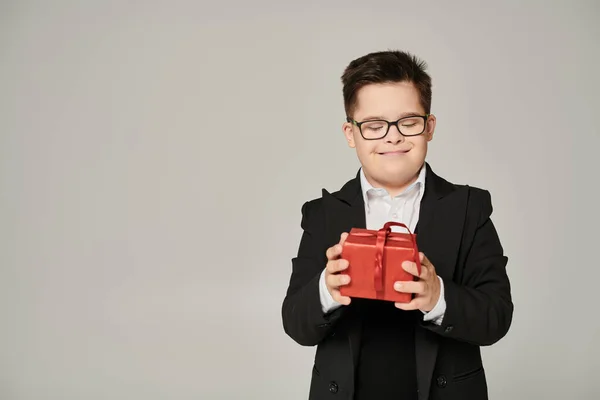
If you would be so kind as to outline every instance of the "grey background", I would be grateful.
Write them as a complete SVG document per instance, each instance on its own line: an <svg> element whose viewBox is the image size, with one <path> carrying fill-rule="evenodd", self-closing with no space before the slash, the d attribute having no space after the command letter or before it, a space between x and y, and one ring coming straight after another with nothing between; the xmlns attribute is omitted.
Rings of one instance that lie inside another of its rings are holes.
<svg viewBox="0 0 600 400"><path fill-rule="evenodd" d="M300 207L305 200L319 196L322 187L335 191L358 171L356 153L345 144L341 129L344 116L339 77L349 60L371 51L394 48L412 51L427 61L434 82L433 111L439 120L428 158L435 171L452 181L483 187L492 192L495 221L508 257L515 305L514 323L506 339L483 351L492 399L599 399L598 236L598 127L599 2L595 1L529 2L303 2L232 2L2 1L0 9L0 398L10 400L57 399L305 399L315 349L299 347L282 332L280 309L300 236Z"/></svg>

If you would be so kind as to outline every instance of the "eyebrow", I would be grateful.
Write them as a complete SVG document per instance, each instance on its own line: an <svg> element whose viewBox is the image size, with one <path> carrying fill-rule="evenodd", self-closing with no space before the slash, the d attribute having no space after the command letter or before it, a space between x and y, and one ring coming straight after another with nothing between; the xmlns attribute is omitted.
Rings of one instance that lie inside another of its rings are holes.
<svg viewBox="0 0 600 400"><path fill-rule="evenodd" d="M370 115L362 119L362 121L375 120L386 120L386 118L380 115ZM417 112L406 112L401 114L400 115L397 119L414 116L421 116L423 115Z"/></svg>

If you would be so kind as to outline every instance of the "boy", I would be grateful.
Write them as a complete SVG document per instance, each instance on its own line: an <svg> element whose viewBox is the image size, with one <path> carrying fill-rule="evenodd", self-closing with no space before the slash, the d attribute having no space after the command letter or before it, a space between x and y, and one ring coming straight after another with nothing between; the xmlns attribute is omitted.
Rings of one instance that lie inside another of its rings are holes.
<svg viewBox="0 0 600 400"><path fill-rule="evenodd" d="M305 203L302 208L302 236L297 256L292 261L292 273L282 309L283 325L286 333L300 345L317 347L310 388L309 400L333 399L364 400L460 399L479 400L488 398L487 385L479 347L491 345L505 336L511 324L513 309L509 280L505 269L507 261L491 218L492 206L489 191L451 183L435 174L425 159L428 143L433 137L436 119L431 113L431 79L425 71L425 63L405 52L388 51L368 54L351 62L342 75L344 102L347 120L343 125L343 132L350 147L355 149L361 165L357 175L334 194L323 190L322 197ZM387 221L403 222L417 236L422 272L418 277L415 262L404 262L402 268L416 276L418 280L394 285L396 291L415 294L408 304L340 296L340 287L350 281L344 272L349 262L340 258L341 248L351 227L379 230Z"/></svg>

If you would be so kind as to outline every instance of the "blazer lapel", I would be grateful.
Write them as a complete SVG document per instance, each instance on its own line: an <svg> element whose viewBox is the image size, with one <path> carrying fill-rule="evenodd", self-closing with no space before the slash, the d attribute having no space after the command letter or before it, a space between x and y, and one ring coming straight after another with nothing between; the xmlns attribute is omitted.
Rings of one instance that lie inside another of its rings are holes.
<svg viewBox="0 0 600 400"><path fill-rule="evenodd" d="M355 178L347 182L339 191L331 194L323 188L322 192L325 210L327 239L331 242L333 240L336 244L339 240L339 237L342 232L349 232L353 227L362 228L366 228L366 220L364 206L364 201L362 195L360 181L358 174Z"/></svg>
<svg viewBox="0 0 600 400"><path fill-rule="evenodd" d="M445 280L451 280L454 272L454 261L458 252L464 214L461 209L461 205L467 204L460 196L450 195L456 192L455 186L436 175L427 163L425 191L421 204L418 223L415 231L419 250L424 253L436 268L436 273ZM439 344L435 333L434 333L418 325L415 332L415 348L416 352L419 395L419 400L428 400Z"/></svg>
<svg viewBox="0 0 600 400"><path fill-rule="evenodd" d="M325 230L328 243L327 247L331 246L339 242L341 233L348 232L353 228L366 228L366 220L364 202L361 189L359 174L357 174L355 178L349 181L337 192L331 194L324 189L322 190L325 212L326 223ZM360 323L354 322L348 332L351 355L355 367L358 363L358 360L361 336L361 327ZM353 307L349 306L348 312L353 313ZM358 321L355 319L349 318L345 321Z"/></svg>

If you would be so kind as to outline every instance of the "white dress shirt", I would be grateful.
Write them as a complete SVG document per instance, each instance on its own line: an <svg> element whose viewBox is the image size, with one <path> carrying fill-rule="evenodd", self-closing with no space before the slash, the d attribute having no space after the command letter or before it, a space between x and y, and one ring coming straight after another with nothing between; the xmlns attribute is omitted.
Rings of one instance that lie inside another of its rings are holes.
<svg viewBox="0 0 600 400"><path fill-rule="evenodd" d="M425 189L425 176L426 170L424 164L419 173L417 180L400 194L392 198L385 189L373 187L366 178L361 167L360 176L361 188L365 206L365 212L367 229L377 230L382 228L386 222L393 221L402 223L409 227L411 232L414 232L419 218L420 205ZM424 321L432 321L440 326L446 309L443 280L439 277L440 283L440 296L436 305L430 312L424 314ZM327 289L325 282L325 270L322 271L320 279L320 299L323 312L327 313L341 306L341 304L334 300ZM404 228L392 225L392 232L407 232Z"/></svg>

